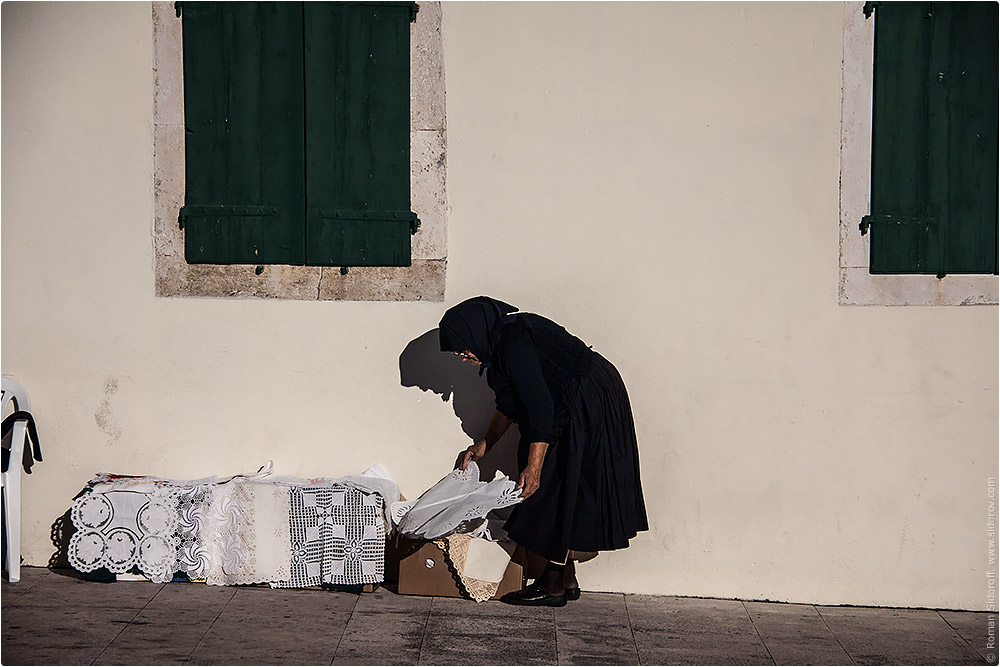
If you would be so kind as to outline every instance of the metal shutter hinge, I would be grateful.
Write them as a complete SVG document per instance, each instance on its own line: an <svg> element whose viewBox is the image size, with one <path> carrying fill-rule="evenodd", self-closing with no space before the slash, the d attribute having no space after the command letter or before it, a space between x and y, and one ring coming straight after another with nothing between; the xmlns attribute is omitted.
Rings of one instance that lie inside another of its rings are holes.
<svg viewBox="0 0 1000 667"><path fill-rule="evenodd" d="M867 215L863 217L859 227L862 235L866 234L873 223L889 223L899 225L923 225L928 227L936 225L936 218L928 217L909 217L890 215Z"/></svg>
<svg viewBox="0 0 1000 667"><path fill-rule="evenodd" d="M863 4L863 12L866 19L871 17L874 10L880 5L884 5L893 4L893 2L888 2L885 0L869 0ZM933 18L933 2L927 2L924 13L924 18Z"/></svg>

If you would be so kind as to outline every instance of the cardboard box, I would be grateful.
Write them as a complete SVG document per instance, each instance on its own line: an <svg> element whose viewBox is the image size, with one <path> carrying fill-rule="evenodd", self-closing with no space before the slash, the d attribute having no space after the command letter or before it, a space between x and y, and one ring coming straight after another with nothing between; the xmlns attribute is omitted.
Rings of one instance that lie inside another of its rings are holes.
<svg viewBox="0 0 1000 667"><path fill-rule="evenodd" d="M415 595L449 597L463 597L456 579L446 561L443 550L431 542L414 541L410 544L404 546L399 563L398 592L404 595ZM508 566L500 583L496 594L490 599L497 599L509 592L519 590L524 587L524 577L522 565L514 560L519 560L516 554Z"/></svg>

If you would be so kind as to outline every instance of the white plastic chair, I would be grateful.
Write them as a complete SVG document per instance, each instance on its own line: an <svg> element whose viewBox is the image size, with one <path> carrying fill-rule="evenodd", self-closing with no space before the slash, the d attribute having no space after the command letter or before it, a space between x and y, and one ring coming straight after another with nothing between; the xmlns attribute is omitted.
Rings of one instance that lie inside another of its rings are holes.
<svg viewBox="0 0 1000 667"><path fill-rule="evenodd" d="M7 543L7 551L4 565L11 583L19 582L20 558L20 492L23 449L27 444L27 420L19 420L14 423L11 433L9 465L7 471L2 473L2 498L5 509L6 520L4 526ZM8 378L2 378L2 407L0 407L0 420L9 413L8 408L13 401L13 411L30 411L30 402L27 392L21 384Z"/></svg>

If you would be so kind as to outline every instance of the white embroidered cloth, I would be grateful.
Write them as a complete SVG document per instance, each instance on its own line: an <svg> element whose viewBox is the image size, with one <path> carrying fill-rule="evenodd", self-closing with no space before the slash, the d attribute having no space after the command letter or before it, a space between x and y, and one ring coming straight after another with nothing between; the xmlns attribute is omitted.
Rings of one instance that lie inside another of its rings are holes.
<svg viewBox="0 0 1000 667"><path fill-rule="evenodd" d="M70 513L76 531L69 543L68 558L78 571L90 572L103 567L119 575L136 569L154 582L169 582L177 572L213 585L268 583L279 588L331 584L356 585L383 581L387 507L383 494L394 502L400 499L398 488L381 466L373 466L360 475L331 480L263 479L272 473L270 461L255 474L205 478L189 482L102 473L93 479L87 493L75 500Z"/></svg>
<svg viewBox="0 0 1000 667"><path fill-rule="evenodd" d="M176 500L171 490L163 489L151 494L129 491L115 491L85 494L75 501L71 510L71 518L78 531L73 534L68 547L68 558L73 567L82 572L89 572L104 567L114 573L124 573L136 566L153 581L162 583L172 580L178 542L175 532L177 525Z"/></svg>
<svg viewBox="0 0 1000 667"><path fill-rule="evenodd" d="M481 519L491 511L516 504L521 501L520 492L516 490L516 482L500 473L489 483L479 481L479 468L475 462L470 462L465 470L455 469L412 503L398 503L392 507L391 513L399 531L405 535L428 539L434 539L454 532L464 524Z"/></svg>
<svg viewBox="0 0 1000 667"><path fill-rule="evenodd" d="M291 550L289 517L290 505L288 488L264 482L250 481L238 481L218 487L212 495L212 501L208 510L203 538L208 563L207 584L218 585L267 583L290 578Z"/></svg>
<svg viewBox="0 0 1000 667"><path fill-rule="evenodd" d="M497 543L484 539L470 537L468 551L463 574L469 578L492 582L499 584L502 579L511 560L511 554L514 548L513 543L509 542L503 546Z"/></svg>

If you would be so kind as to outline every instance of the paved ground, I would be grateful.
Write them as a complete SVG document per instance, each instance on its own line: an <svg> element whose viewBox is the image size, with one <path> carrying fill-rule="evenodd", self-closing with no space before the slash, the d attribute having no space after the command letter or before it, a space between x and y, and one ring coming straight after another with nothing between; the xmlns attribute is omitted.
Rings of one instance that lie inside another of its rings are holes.
<svg viewBox="0 0 1000 667"><path fill-rule="evenodd" d="M996 664L996 648L987 648L990 620L995 643L997 614L927 610L820 606L658 596L587 593L564 608L516 608L497 602L477 603L460 599L399 596L384 588L362 595L323 591L122 582L107 584L80 581L65 572L23 567L21 583L2 586L2 664L171 665L348 664L522 664L657 665L680 664L937 664L941 665Z"/></svg>

